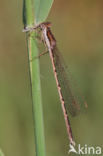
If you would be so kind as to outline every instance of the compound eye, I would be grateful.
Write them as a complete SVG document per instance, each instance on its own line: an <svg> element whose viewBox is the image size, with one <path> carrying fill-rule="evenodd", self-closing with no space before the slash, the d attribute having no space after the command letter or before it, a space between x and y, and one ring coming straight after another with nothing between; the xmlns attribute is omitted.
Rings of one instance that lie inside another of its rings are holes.
<svg viewBox="0 0 103 156"><path fill-rule="evenodd" d="M51 27L51 23L50 22L46 22L48 23L46 24L49 29Z"/></svg>

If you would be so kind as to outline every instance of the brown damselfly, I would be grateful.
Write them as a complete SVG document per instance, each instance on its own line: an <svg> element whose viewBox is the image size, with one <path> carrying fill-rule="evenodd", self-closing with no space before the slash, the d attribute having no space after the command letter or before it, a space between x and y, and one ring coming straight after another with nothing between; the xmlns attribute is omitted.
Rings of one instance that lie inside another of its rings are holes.
<svg viewBox="0 0 103 156"><path fill-rule="evenodd" d="M30 28L25 28L24 32L31 31L32 31L36 29L40 29L43 43L44 43L50 56L52 65L55 78L59 94L60 99L63 112L66 125L66 127L68 135L69 140L72 145L75 145L74 139L73 138L72 131L69 118L69 113L73 116L77 115L80 109L80 106L78 100L73 92L71 88L71 85L68 78L68 74L67 74L65 65L62 57L58 49L56 44L56 40L54 36L51 31L50 26L51 28L51 23L49 22L44 22L46 23L42 23L34 27Z"/></svg>

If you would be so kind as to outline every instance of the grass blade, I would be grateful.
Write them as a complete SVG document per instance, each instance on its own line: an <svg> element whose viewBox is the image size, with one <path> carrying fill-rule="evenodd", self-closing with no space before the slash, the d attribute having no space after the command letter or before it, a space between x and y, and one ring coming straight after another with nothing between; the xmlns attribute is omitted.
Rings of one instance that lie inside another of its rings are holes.
<svg viewBox="0 0 103 156"><path fill-rule="evenodd" d="M53 1L54 0L35 0L34 9L35 7L35 20L36 24L37 24L41 23L45 21L48 15L52 5Z"/></svg>

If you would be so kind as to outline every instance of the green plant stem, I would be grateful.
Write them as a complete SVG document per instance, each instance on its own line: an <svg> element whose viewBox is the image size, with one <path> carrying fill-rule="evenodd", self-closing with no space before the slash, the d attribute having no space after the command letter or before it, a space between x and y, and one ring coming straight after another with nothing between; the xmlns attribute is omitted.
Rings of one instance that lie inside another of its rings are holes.
<svg viewBox="0 0 103 156"><path fill-rule="evenodd" d="M35 137L36 151L36 156L45 156L45 147L44 132L43 121L42 104L41 92L40 77L39 60L38 58L34 58L38 56L38 51L35 36L35 32L32 32L28 35L27 33L27 43L28 47L29 61L30 68L31 82L32 91L33 111L34 130ZM25 0L25 4L26 18L26 23L28 27L34 23L34 15L33 4L34 0ZM33 61L30 61L31 60Z"/></svg>

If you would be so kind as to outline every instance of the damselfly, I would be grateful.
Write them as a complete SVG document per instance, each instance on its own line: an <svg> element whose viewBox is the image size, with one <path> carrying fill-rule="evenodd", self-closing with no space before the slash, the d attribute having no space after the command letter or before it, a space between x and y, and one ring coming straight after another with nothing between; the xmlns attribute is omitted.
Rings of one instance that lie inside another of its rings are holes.
<svg viewBox="0 0 103 156"><path fill-rule="evenodd" d="M67 74L65 67L64 62L58 49L56 45L56 40L54 36L51 31L50 26L51 28L51 23L49 22L45 22L40 24L35 27L29 28L27 28L23 31L32 31L36 29L40 29L43 43L45 44L50 56L52 64L54 74L58 90L60 99L63 112L66 125L68 136L69 139L71 144L74 145L75 145L74 139L73 138L72 131L69 118L68 111L69 111L72 116L74 116L79 112L80 108L80 106L77 99L76 98L73 93L71 87Z"/></svg>

